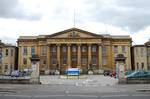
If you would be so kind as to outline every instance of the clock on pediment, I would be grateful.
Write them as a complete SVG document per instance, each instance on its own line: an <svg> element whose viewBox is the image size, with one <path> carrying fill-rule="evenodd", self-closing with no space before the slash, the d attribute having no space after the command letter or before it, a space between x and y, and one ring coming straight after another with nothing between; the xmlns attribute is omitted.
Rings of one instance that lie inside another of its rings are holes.
<svg viewBox="0 0 150 99"><path fill-rule="evenodd" d="M69 37L74 38L80 37L79 33L78 33L74 31L70 33L69 32Z"/></svg>

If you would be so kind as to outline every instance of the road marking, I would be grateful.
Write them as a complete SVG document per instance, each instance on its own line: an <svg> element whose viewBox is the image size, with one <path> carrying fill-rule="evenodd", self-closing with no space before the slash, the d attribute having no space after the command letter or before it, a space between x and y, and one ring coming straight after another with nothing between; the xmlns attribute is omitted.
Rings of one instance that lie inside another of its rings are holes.
<svg viewBox="0 0 150 99"><path fill-rule="evenodd" d="M91 95L68 95L66 96L75 97L88 97L93 98L91 97L96 98L99 96Z"/></svg>
<svg viewBox="0 0 150 99"><path fill-rule="evenodd" d="M22 97L31 98L33 96L25 95L5 95L3 96L10 97Z"/></svg>
<svg viewBox="0 0 150 99"><path fill-rule="evenodd" d="M33 97L37 98L48 97L61 97L65 95L37 95Z"/></svg>
<svg viewBox="0 0 150 99"><path fill-rule="evenodd" d="M145 96L150 97L150 95L140 94L136 94L131 96L140 96L144 97Z"/></svg>
<svg viewBox="0 0 150 99"><path fill-rule="evenodd" d="M120 95L105 95L101 96L102 98L109 97L126 97L130 95L127 94L124 94Z"/></svg>

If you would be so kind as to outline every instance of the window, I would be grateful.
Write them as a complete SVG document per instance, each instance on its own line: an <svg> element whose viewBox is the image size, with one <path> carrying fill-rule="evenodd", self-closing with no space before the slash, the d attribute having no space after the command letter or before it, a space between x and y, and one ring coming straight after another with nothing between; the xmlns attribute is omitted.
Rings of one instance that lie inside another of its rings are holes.
<svg viewBox="0 0 150 99"><path fill-rule="evenodd" d="M52 46L51 48L51 52L56 52L57 51L57 47L56 46Z"/></svg>
<svg viewBox="0 0 150 99"><path fill-rule="evenodd" d="M57 60L54 56L51 61L53 63L51 64L56 64L57 62Z"/></svg>
<svg viewBox="0 0 150 99"><path fill-rule="evenodd" d="M83 65L84 64L87 64L87 58L86 57L82 57L81 61Z"/></svg>
<svg viewBox="0 0 150 99"><path fill-rule="evenodd" d="M8 69L8 65L5 65L5 70Z"/></svg>
<svg viewBox="0 0 150 99"><path fill-rule="evenodd" d="M46 46L42 46L41 50L41 54L44 55L46 55Z"/></svg>
<svg viewBox="0 0 150 99"><path fill-rule="evenodd" d="M136 48L136 54L138 57L138 48Z"/></svg>
<svg viewBox="0 0 150 99"><path fill-rule="evenodd" d="M72 52L77 52L77 48L74 44L74 46L72 46Z"/></svg>
<svg viewBox="0 0 150 99"><path fill-rule="evenodd" d="M97 57L96 56L92 56L92 62L93 64L97 64Z"/></svg>
<svg viewBox="0 0 150 99"><path fill-rule="evenodd" d="M148 64L148 70L150 70L150 64Z"/></svg>
<svg viewBox="0 0 150 99"><path fill-rule="evenodd" d="M27 58L23 58L23 64L26 65L27 63Z"/></svg>
<svg viewBox="0 0 150 99"><path fill-rule="evenodd" d="M66 56L62 58L62 64L67 64L67 57Z"/></svg>
<svg viewBox="0 0 150 99"><path fill-rule="evenodd" d="M124 46L122 46L122 53L125 53L126 51L126 47Z"/></svg>
<svg viewBox="0 0 150 99"><path fill-rule="evenodd" d="M13 56L13 49L11 49L11 56Z"/></svg>
<svg viewBox="0 0 150 99"><path fill-rule="evenodd" d="M23 54L26 55L27 55L27 47L23 47Z"/></svg>
<svg viewBox="0 0 150 99"><path fill-rule="evenodd" d="M106 46L102 46L102 55L105 56L106 56L106 50L107 52Z"/></svg>
<svg viewBox="0 0 150 99"><path fill-rule="evenodd" d="M114 53L118 53L118 46L114 46Z"/></svg>
<svg viewBox="0 0 150 99"><path fill-rule="evenodd" d="M72 56L72 61L77 61L77 57L76 56Z"/></svg>
<svg viewBox="0 0 150 99"><path fill-rule="evenodd" d="M67 47L66 46L62 46L62 52L67 52Z"/></svg>
<svg viewBox="0 0 150 99"><path fill-rule="evenodd" d="M43 64L45 65L46 64L46 60L43 60Z"/></svg>
<svg viewBox="0 0 150 99"><path fill-rule="evenodd" d="M141 63L142 69L144 69L144 63L143 62Z"/></svg>
<svg viewBox="0 0 150 99"><path fill-rule="evenodd" d="M102 60L102 65L106 65L107 61L106 63L106 57L103 57Z"/></svg>
<svg viewBox="0 0 150 99"><path fill-rule="evenodd" d="M5 55L8 56L8 49L5 50Z"/></svg>
<svg viewBox="0 0 150 99"><path fill-rule="evenodd" d="M32 46L31 49L31 54L34 55L35 53L35 47Z"/></svg>
<svg viewBox="0 0 150 99"><path fill-rule="evenodd" d="M147 54L150 58L150 48L148 46L147 50Z"/></svg>
<svg viewBox="0 0 150 99"><path fill-rule="evenodd" d="M139 63L137 63L137 71L139 68Z"/></svg>
<svg viewBox="0 0 150 99"><path fill-rule="evenodd" d="M93 46L92 47L92 52L96 52L97 48L97 46L95 45Z"/></svg>
<svg viewBox="0 0 150 99"><path fill-rule="evenodd" d="M82 52L86 52L87 50L87 46L82 46Z"/></svg>
<svg viewBox="0 0 150 99"><path fill-rule="evenodd" d="M143 47L140 49L141 53L141 57L145 56L144 55L144 49Z"/></svg>

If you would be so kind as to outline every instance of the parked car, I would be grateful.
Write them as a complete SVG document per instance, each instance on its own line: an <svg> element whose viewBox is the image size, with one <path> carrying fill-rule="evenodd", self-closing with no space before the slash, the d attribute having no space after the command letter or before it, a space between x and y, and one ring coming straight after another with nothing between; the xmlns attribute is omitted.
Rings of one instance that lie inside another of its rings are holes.
<svg viewBox="0 0 150 99"><path fill-rule="evenodd" d="M109 76L111 72L110 70L104 70L103 73L104 76Z"/></svg>
<svg viewBox="0 0 150 99"><path fill-rule="evenodd" d="M146 78L150 77L150 74L148 72L141 70L143 71L134 71L134 72L130 74L125 76L126 79L133 78Z"/></svg>
<svg viewBox="0 0 150 99"><path fill-rule="evenodd" d="M110 72L109 76L116 78L116 73L117 72L114 71Z"/></svg>
<svg viewBox="0 0 150 99"><path fill-rule="evenodd" d="M12 77L19 77L20 76L20 72L18 71L12 71L11 76Z"/></svg>
<svg viewBox="0 0 150 99"><path fill-rule="evenodd" d="M130 71L125 71L125 75L128 75L134 72L132 71L128 70Z"/></svg>

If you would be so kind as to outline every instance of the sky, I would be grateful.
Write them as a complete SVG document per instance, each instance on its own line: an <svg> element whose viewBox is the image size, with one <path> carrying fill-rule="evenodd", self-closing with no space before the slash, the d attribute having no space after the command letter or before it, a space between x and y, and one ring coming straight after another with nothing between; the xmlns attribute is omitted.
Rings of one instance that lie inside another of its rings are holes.
<svg viewBox="0 0 150 99"><path fill-rule="evenodd" d="M54 33L74 27L98 34L123 35L129 35L131 36L133 41L133 45L138 44L143 44L149 40L150 36L150 0L0 0L0 38L3 42L7 43L16 44L16 42L19 36L29 36L46 35ZM74 23L74 18L75 20L75 26Z"/></svg>

